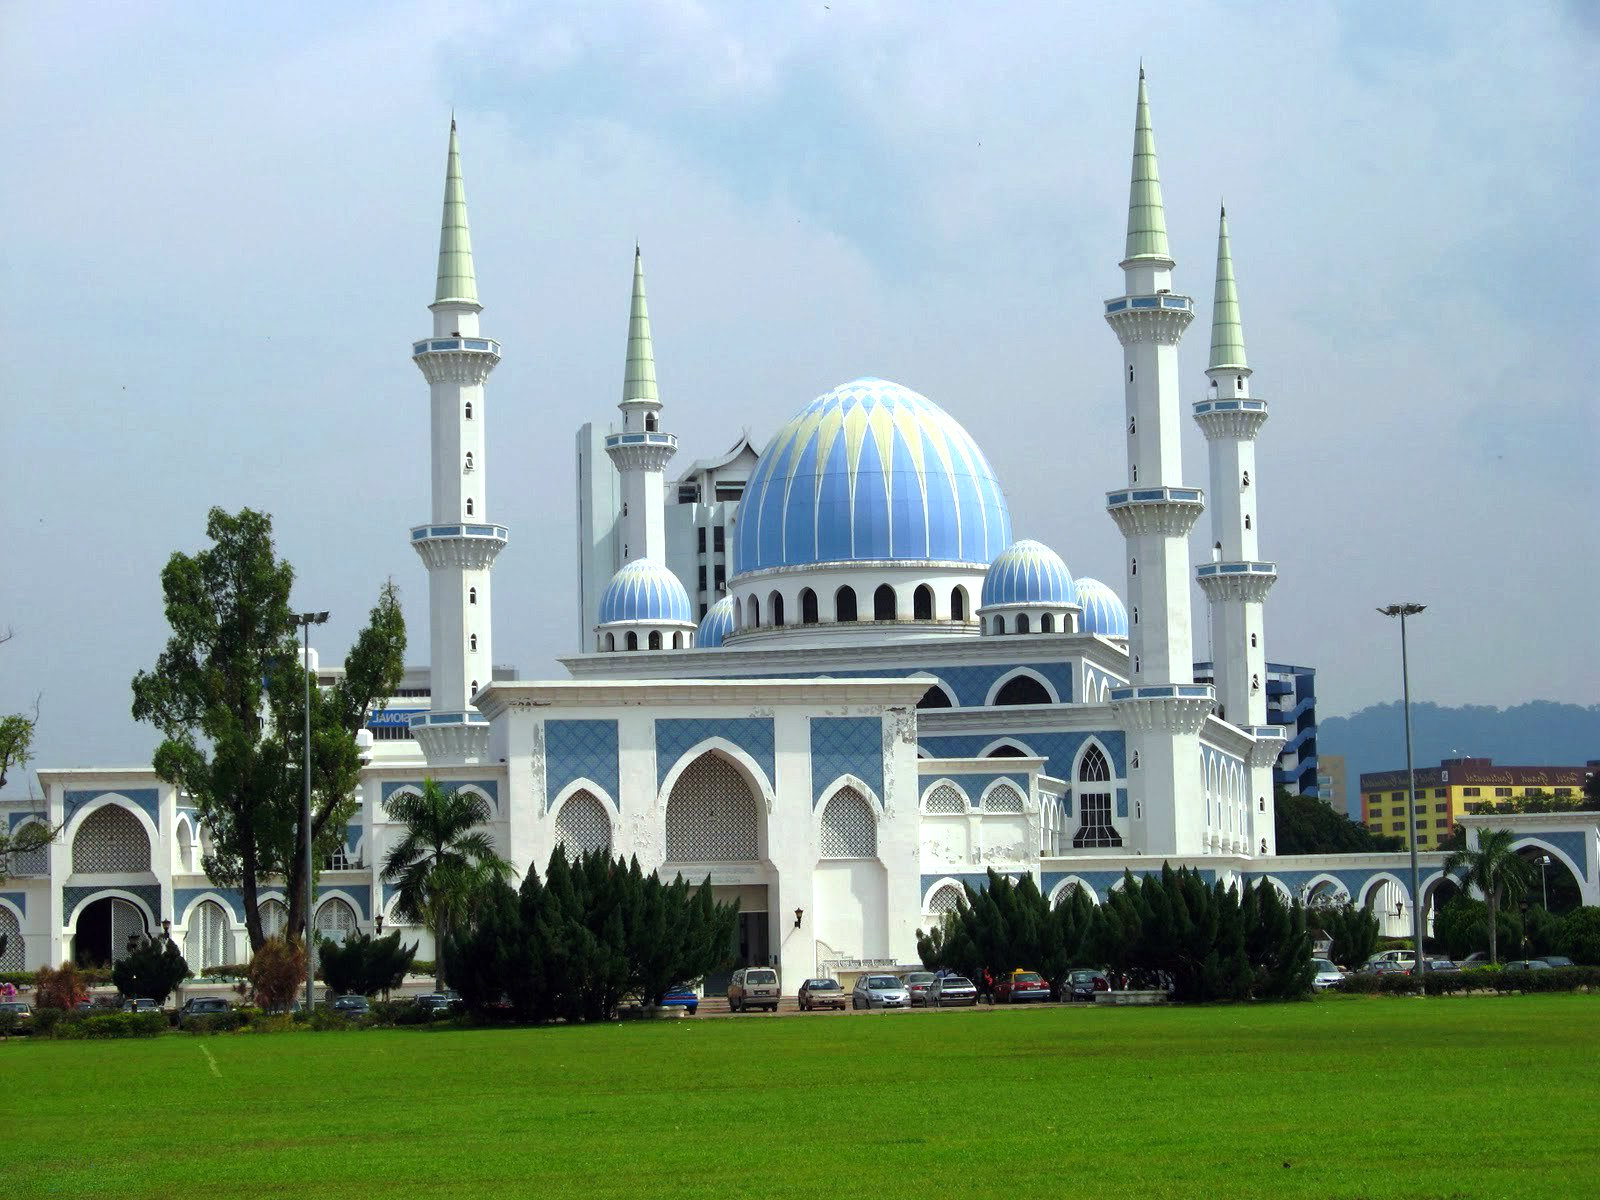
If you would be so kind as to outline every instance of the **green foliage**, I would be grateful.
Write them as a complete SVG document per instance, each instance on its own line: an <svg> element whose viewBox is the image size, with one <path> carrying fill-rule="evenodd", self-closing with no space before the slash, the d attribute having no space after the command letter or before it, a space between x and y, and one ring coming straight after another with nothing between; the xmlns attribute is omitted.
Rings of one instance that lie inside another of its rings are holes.
<svg viewBox="0 0 1600 1200"><path fill-rule="evenodd" d="M1522 915L1522 946L1528 957L1536 957L1565 953L1562 947L1562 918L1553 915L1539 905L1530 905Z"/></svg>
<svg viewBox="0 0 1600 1200"><path fill-rule="evenodd" d="M1486 904L1461 892L1439 909L1435 917L1434 936L1451 959L1463 959L1474 953L1489 952L1491 943ZM1522 926L1515 913L1502 908L1497 915L1496 945L1521 946ZM1403 946L1409 948L1410 942L1403 942Z"/></svg>
<svg viewBox="0 0 1600 1200"><path fill-rule="evenodd" d="M115 1012L100 1014L75 1012L64 1014L51 1024L47 1032L54 1038L68 1040L130 1038L146 1038L158 1036L168 1031L171 1022L165 1012Z"/></svg>
<svg viewBox="0 0 1600 1200"><path fill-rule="evenodd" d="M1360 967L1374 953L1378 942L1380 928L1378 920L1370 910L1347 903L1339 906L1315 906L1307 911L1307 921L1310 926L1322 929L1333 940L1328 956L1335 964L1349 968Z"/></svg>
<svg viewBox="0 0 1600 1200"><path fill-rule="evenodd" d="M257 1003L268 1012L280 1011L290 1006L306 980L305 948L301 942L274 937L266 940L252 957L247 976Z"/></svg>
<svg viewBox="0 0 1600 1200"><path fill-rule="evenodd" d="M1427 995L1460 995L1484 992L1500 994L1561 992L1600 989L1600 967L1579 966L1544 970L1506 971L1496 966L1425 974ZM1414 994L1418 991L1418 977L1398 974L1380 975L1352 974L1331 989L1350 994L1367 995Z"/></svg>
<svg viewBox="0 0 1600 1200"><path fill-rule="evenodd" d="M256 897L261 876L284 875L290 900L290 929L303 929L302 759L306 680L290 597L293 569L275 556L269 516L244 508L236 516L213 507L206 523L212 547L193 555L174 553L161 574L166 617L172 633L153 670L140 672L132 682L134 718L154 725L164 737L152 760L157 774L193 797L216 847L203 866L212 880L241 888L252 950L263 944ZM319 856L336 848L352 811L359 758L353 739L369 709L391 695L403 671L404 627L395 587L388 583L347 661L345 678L330 689L312 689L313 845Z"/></svg>
<svg viewBox="0 0 1600 1200"><path fill-rule="evenodd" d="M191 972L176 943L170 939L145 939L112 967L113 982L124 997L134 999L148 998L163 1004L172 992Z"/></svg>
<svg viewBox="0 0 1600 1200"><path fill-rule="evenodd" d="M87 974L73 963L65 962L58 968L42 967L36 973L34 1002L36 1009L51 1009L66 1010L71 1009L79 1002L88 998Z"/></svg>
<svg viewBox="0 0 1600 1200"><path fill-rule="evenodd" d="M32 746L36 723L35 718L20 713L0 716L0 788L5 785L10 771L23 768L32 757Z"/></svg>
<svg viewBox="0 0 1600 1200"><path fill-rule="evenodd" d="M597 850L570 862L559 845L551 855L543 881L531 871L517 892L502 879L489 880L480 894L471 927L452 938L446 978L460 993L469 1012L482 1016L504 1001L520 1020L596 1020L612 1018L623 999L633 995L651 1003L676 984L695 980L727 964L738 907L714 902L708 881L692 891L680 878L667 884L641 871L636 859L625 863Z"/></svg>
<svg viewBox="0 0 1600 1200"><path fill-rule="evenodd" d="M1533 867L1511 847L1518 836L1512 829L1480 829L1477 847L1452 851L1444 859L1442 870L1446 876L1458 875L1465 886L1488 898L1489 909L1498 913L1506 902L1514 902L1526 893L1533 881ZM1499 922L1486 922L1491 963L1498 960Z"/></svg>
<svg viewBox="0 0 1600 1200"><path fill-rule="evenodd" d="M1600 907L1586 906L1568 912L1562 920L1560 935L1560 948L1562 953L1581 964L1600 965Z"/></svg>
<svg viewBox="0 0 1600 1200"><path fill-rule="evenodd" d="M398 931L377 939L362 932L349 937L341 945L323 939L318 950L319 975L336 994L357 994L369 996L399 987L414 964L417 943L407 947L401 944L400 935Z"/></svg>
<svg viewBox="0 0 1600 1200"><path fill-rule="evenodd" d="M1328 803L1316 798L1293 794L1280 787L1275 796L1275 829L1278 855L1359 853L1400 850L1403 844L1401 838L1376 835L1364 825L1335 810Z"/></svg>
<svg viewBox="0 0 1600 1200"><path fill-rule="evenodd" d="M41 821L29 821L11 832L0 825L0 884L4 884L9 877L12 862L16 856L37 850L49 844L60 834L61 827L51 828ZM0 760L5 756L6 723L24 718L14 717L0 718ZM0 953L3 953L4 938L0 936ZM3 770L0 770L0 785L4 784Z"/></svg>

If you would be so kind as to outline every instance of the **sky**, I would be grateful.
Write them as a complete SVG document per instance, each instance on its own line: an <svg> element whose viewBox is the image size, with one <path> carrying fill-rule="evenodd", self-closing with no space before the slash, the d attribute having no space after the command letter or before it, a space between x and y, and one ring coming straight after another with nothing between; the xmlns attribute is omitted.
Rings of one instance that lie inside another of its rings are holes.
<svg viewBox="0 0 1600 1200"><path fill-rule="evenodd" d="M1147 67L1176 279L1201 312L1181 350L1187 479L1206 486L1205 443L1186 412L1203 393L1218 202L1227 202L1254 393L1272 405L1257 447L1261 547L1281 571L1266 611L1268 657L1318 668L1319 712L1340 715L1398 694L1398 631L1374 607L1406 599L1430 606L1409 628L1412 696L1445 704L1596 700L1600 645L1594 629L1600 393L1593 370L1599 18L1588 3L1184 3L1166 6L919 3L427 3L384 5L10 4L0 27L0 144L11 167L0 195L0 361L6 485L0 524L0 713L39 706L36 767L147 763L156 735L131 720L129 683L166 641L158 574L172 552L202 549L208 507L268 511L301 608L331 610L320 652L340 660L387 577L401 587L416 664L427 660L426 575L406 536L428 513L428 394L408 345L428 333L449 116L458 118L485 332L505 348L489 386L488 517L513 531L495 571L495 658L528 678L564 677L556 657L576 651L575 429L618 419L634 241L643 244L666 428L680 436L678 467L725 450L746 430L759 445L814 395L866 374L921 390L970 429L1005 487L1016 536L1044 540L1078 573L1123 586L1122 547L1103 495L1123 482L1121 356L1100 302L1119 293L1137 72ZM1196 655L1208 645L1198 591Z"/></svg>

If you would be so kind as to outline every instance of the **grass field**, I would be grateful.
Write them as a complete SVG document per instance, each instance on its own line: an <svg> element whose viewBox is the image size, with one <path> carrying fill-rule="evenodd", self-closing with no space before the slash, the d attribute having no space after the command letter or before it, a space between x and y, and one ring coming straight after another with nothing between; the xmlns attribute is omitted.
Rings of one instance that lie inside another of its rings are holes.
<svg viewBox="0 0 1600 1200"><path fill-rule="evenodd" d="M1436 999L1327 998L1303 1004L1175 1009L1057 1009L676 1021L530 1030L404 1030L87 1043L16 1039L1 1044L0 1188L13 1197L302 1197L313 1200L409 1195L523 1197L833 1196L1226 1197L1571 1197L1600 1195L1594 1114L1600 1110L1600 997L1558 996Z"/></svg>

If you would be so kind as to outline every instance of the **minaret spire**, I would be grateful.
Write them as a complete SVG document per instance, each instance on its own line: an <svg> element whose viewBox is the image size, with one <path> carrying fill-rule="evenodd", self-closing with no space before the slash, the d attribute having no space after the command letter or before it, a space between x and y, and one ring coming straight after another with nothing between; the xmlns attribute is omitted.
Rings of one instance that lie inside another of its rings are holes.
<svg viewBox="0 0 1600 1200"><path fill-rule="evenodd" d="M1128 213L1125 261L1142 259L1165 260L1170 267L1171 261L1154 137L1143 65L1140 69Z"/></svg>
<svg viewBox="0 0 1600 1200"><path fill-rule="evenodd" d="M622 400L624 404L637 400L659 401L641 252L636 243L625 374Z"/></svg>
<svg viewBox="0 0 1600 1200"><path fill-rule="evenodd" d="M1226 207L1222 205L1220 214L1209 368L1248 372L1230 244Z"/></svg>
<svg viewBox="0 0 1600 1200"><path fill-rule="evenodd" d="M623 513L620 524L624 564L643 558L665 564L664 468L677 451L676 436L662 431L659 416L662 406L657 383L641 253L636 242L622 401L623 429L606 437L606 449L620 476Z"/></svg>
<svg viewBox="0 0 1600 1200"><path fill-rule="evenodd" d="M452 113L440 237L435 303L451 302L477 304L478 296L473 262L465 192L460 166L459 143L455 118Z"/></svg>

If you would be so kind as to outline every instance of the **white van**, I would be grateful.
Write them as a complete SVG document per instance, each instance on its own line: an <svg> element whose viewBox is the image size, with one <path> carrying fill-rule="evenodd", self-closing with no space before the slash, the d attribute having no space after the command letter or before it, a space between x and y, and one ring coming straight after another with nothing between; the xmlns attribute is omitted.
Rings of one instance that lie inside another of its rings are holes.
<svg viewBox="0 0 1600 1200"><path fill-rule="evenodd" d="M777 971L771 968L751 967L737 970L731 978L727 994L730 1011L737 1013L747 1008L765 1008L770 1012L777 1012L780 999L780 986Z"/></svg>

